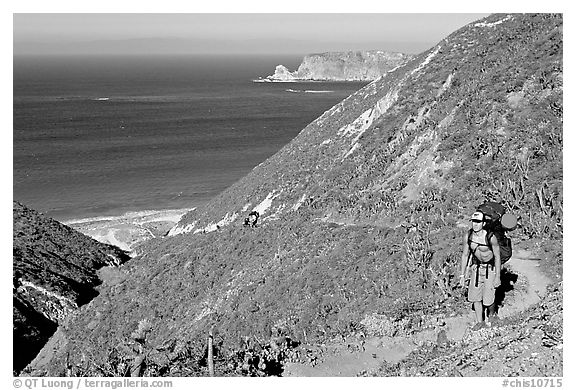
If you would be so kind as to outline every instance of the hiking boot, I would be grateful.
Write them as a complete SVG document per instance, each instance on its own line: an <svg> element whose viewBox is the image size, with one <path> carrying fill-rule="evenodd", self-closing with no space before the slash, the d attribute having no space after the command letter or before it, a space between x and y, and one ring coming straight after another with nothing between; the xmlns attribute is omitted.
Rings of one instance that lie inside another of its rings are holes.
<svg viewBox="0 0 576 390"><path fill-rule="evenodd" d="M472 329L473 331L477 331L486 327L486 323L483 321L474 325Z"/></svg>

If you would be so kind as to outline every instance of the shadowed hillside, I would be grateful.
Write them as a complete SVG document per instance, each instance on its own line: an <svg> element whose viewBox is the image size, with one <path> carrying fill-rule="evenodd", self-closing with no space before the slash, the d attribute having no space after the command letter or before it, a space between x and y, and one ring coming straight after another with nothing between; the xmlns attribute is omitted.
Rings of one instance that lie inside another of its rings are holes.
<svg viewBox="0 0 576 390"><path fill-rule="evenodd" d="M118 269L124 276L104 290L70 322L59 328L51 343L60 349L54 355L47 347L30 368L36 374L62 375L67 354L76 365L75 374L118 375L136 370L149 375L205 375L204 342L209 327L215 328L219 375L281 374L281 362L315 360L303 346L333 342L349 335L379 331L391 336L410 335L433 316L465 312L469 309L454 282L461 251L461 238L474 208L487 199L500 201L521 218L519 228L511 234L514 244L534 249L554 271L562 265L562 112L563 106L562 19L561 15L494 15L459 29L437 45L350 96L307 126L294 140L208 204L185 215L165 239L147 242L139 248L139 256ZM242 221L252 209L262 215L256 228L242 227Z"/></svg>
<svg viewBox="0 0 576 390"><path fill-rule="evenodd" d="M32 210L17 202L13 202L13 304L14 370L19 371L31 361L56 329L57 325L63 321L80 306L88 302L98 294L95 288L100 282L96 272L101 267L118 265L130 258L124 252L113 246L102 244Z"/></svg>

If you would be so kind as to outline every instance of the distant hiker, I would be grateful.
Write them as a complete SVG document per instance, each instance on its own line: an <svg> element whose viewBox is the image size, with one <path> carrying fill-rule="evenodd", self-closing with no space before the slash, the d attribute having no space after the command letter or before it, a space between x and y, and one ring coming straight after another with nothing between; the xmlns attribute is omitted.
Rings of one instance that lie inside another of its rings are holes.
<svg viewBox="0 0 576 390"><path fill-rule="evenodd" d="M257 211L253 211L249 214L250 222L252 227L255 227L258 221L259 217L259 213Z"/></svg>
<svg viewBox="0 0 576 390"><path fill-rule="evenodd" d="M257 211L253 211L249 213L248 217L246 217L244 221L243 226L246 226L255 227L257 223L259 217L259 213Z"/></svg>
<svg viewBox="0 0 576 390"><path fill-rule="evenodd" d="M473 303L477 323L472 330L478 330L486 326L484 319L484 307L487 307L487 321L492 324L496 319L495 289L501 285L500 275L501 267L500 245L495 235L490 233L485 229L487 220L481 211L475 211L471 217L472 228L463 235L463 248L461 264L460 285L464 286L468 276L467 270L471 276L468 288L468 301Z"/></svg>

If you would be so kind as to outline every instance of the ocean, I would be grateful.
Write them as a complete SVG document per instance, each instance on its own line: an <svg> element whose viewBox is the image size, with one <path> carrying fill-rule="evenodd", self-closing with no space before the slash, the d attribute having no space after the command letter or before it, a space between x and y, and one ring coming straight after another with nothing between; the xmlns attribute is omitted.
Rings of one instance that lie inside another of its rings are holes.
<svg viewBox="0 0 576 390"><path fill-rule="evenodd" d="M196 56L95 57L15 57L13 79L13 198L59 221L119 215L147 210L167 210L197 207L224 190L290 141L309 123L331 107L367 83L339 82L256 83L252 80L272 74L276 65L282 64L294 71L303 57Z"/></svg>

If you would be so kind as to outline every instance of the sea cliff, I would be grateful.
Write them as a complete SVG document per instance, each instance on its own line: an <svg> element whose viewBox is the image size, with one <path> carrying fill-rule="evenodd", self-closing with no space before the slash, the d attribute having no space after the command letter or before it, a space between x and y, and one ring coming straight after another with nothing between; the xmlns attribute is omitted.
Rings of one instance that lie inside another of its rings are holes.
<svg viewBox="0 0 576 390"><path fill-rule="evenodd" d="M274 82L315 81L368 81L375 80L389 71L405 63L414 56L396 52L374 51L351 51L349 52L331 52L316 54L312 54L305 56L302 62L296 71L291 72L283 65L278 65L275 70L274 74L255 81Z"/></svg>

